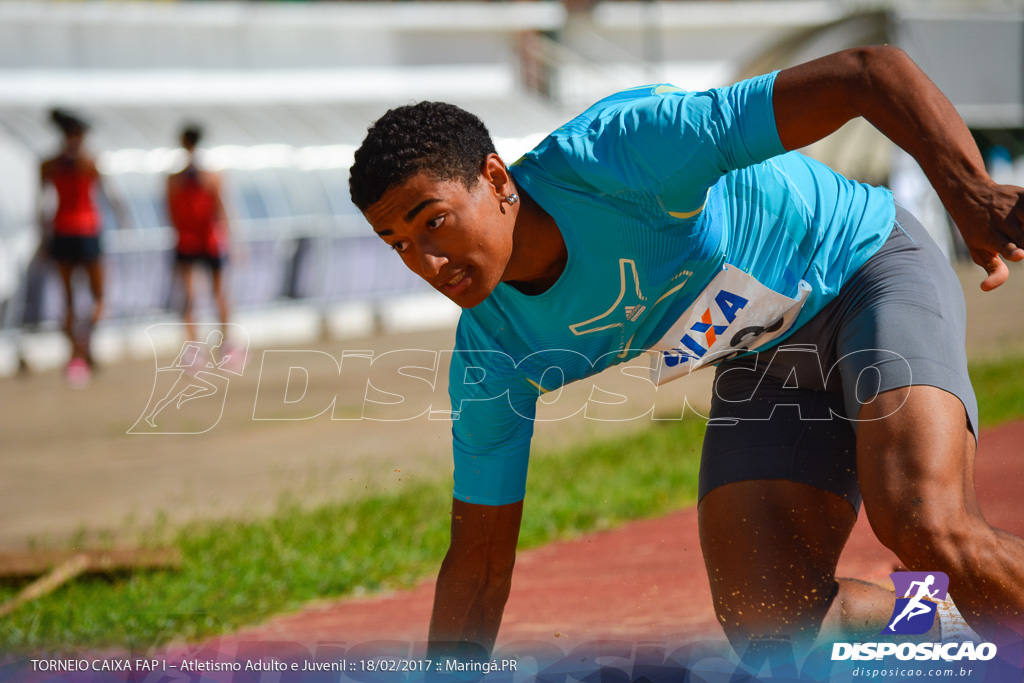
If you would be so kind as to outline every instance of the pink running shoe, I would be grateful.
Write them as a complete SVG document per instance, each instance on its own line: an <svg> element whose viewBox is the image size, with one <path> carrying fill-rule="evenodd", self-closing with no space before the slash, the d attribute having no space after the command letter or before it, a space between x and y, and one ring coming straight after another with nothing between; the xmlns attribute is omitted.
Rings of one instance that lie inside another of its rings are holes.
<svg viewBox="0 0 1024 683"><path fill-rule="evenodd" d="M66 379L71 387L77 389L85 388L88 384L90 379L91 373L88 365L84 359L77 357L71 360L66 369Z"/></svg>
<svg viewBox="0 0 1024 683"><path fill-rule="evenodd" d="M248 355L246 349L226 344L222 347L223 359L220 367L229 372L241 375L248 362Z"/></svg>

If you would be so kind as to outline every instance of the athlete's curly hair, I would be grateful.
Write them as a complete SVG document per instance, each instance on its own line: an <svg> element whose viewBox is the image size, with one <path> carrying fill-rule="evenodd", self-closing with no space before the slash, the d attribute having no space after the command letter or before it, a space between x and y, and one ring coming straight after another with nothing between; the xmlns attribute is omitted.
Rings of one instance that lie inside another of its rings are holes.
<svg viewBox="0 0 1024 683"><path fill-rule="evenodd" d="M389 110L370 127L350 170L349 187L353 203L362 211L379 200L388 188L405 181L421 171L438 180L461 180L467 188L472 188L477 181L487 155L496 151L485 125L478 117L454 105L441 102L421 102Z"/></svg>

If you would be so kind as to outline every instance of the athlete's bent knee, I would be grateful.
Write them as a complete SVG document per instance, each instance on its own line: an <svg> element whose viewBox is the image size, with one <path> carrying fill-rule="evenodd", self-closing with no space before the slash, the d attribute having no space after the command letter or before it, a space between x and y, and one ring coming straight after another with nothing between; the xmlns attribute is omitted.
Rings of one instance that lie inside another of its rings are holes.
<svg viewBox="0 0 1024 683"><path fill-rule="evenodd" d="M904 565L915 570L942 570L948 567L961 565L967 557L981 554L980 546L985 540L971 530L977 529L977 520L972 519L968 513L956 514L944 514L939 511L913 510L886 514L869 516L873 530L881 543L894 552Z"/></svg>

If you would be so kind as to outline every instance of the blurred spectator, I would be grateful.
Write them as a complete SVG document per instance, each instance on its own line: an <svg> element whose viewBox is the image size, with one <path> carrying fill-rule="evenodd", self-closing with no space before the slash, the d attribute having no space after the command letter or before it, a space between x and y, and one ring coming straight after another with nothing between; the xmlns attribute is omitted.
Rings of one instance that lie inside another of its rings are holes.
<svg viewBox="0 0 1024 683"><path fill-rule="evenodd" d="M71 344L71 358L66 369L68 381L74 386L80 387L88 384L92 363L90 347L91 334L103 311L103 270L100 258L99 234L101 221L94 194L100 178L95 161L83 147L87 126L82 119L68 112L56 109L50 113L50 118L63 134L62 148L58 155L43 162L40 171L41 188L40 205L47 186L52 186L56 192L57 204L52 218L46 220L40 207L41 251L56 260L63 286L66 309L63 329ZM86 272L92 297L92 308L85 325L79 328L75 321L74 272L80 268Z"/></svg>
<svg viewBox="0 0 1024 683"><path fill-rule="evenodd" d="M180 171L169 176L167 182L167 205L172 224L178 236L175 257L177 271L184 290L183 314L189 340L197 339L194 320L195 286L194 272L197 264L205 266L209 272L222 332L226 337L229 314L229 304L224 288L222 275L228 252L228 222L221 195L221 177L216 173L200 168L196 156L197 147L203 132L198 126L189 125L181 132L181 144L187 154L187 165Z"/></svg>

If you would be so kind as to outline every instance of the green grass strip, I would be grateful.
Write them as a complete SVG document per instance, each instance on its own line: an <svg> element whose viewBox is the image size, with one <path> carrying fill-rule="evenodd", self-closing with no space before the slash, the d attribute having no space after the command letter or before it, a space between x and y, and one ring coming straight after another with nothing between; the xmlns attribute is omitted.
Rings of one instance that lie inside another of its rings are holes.
<svg viewBox="0 0 1024 683"><path fill-rule="evenodd" d="M978 402L981 428L988 428L1024 416L1024 383L1021 379L1024 357L1018 356L1002 358L971 363L969 369L972 382Z"/></svg>

